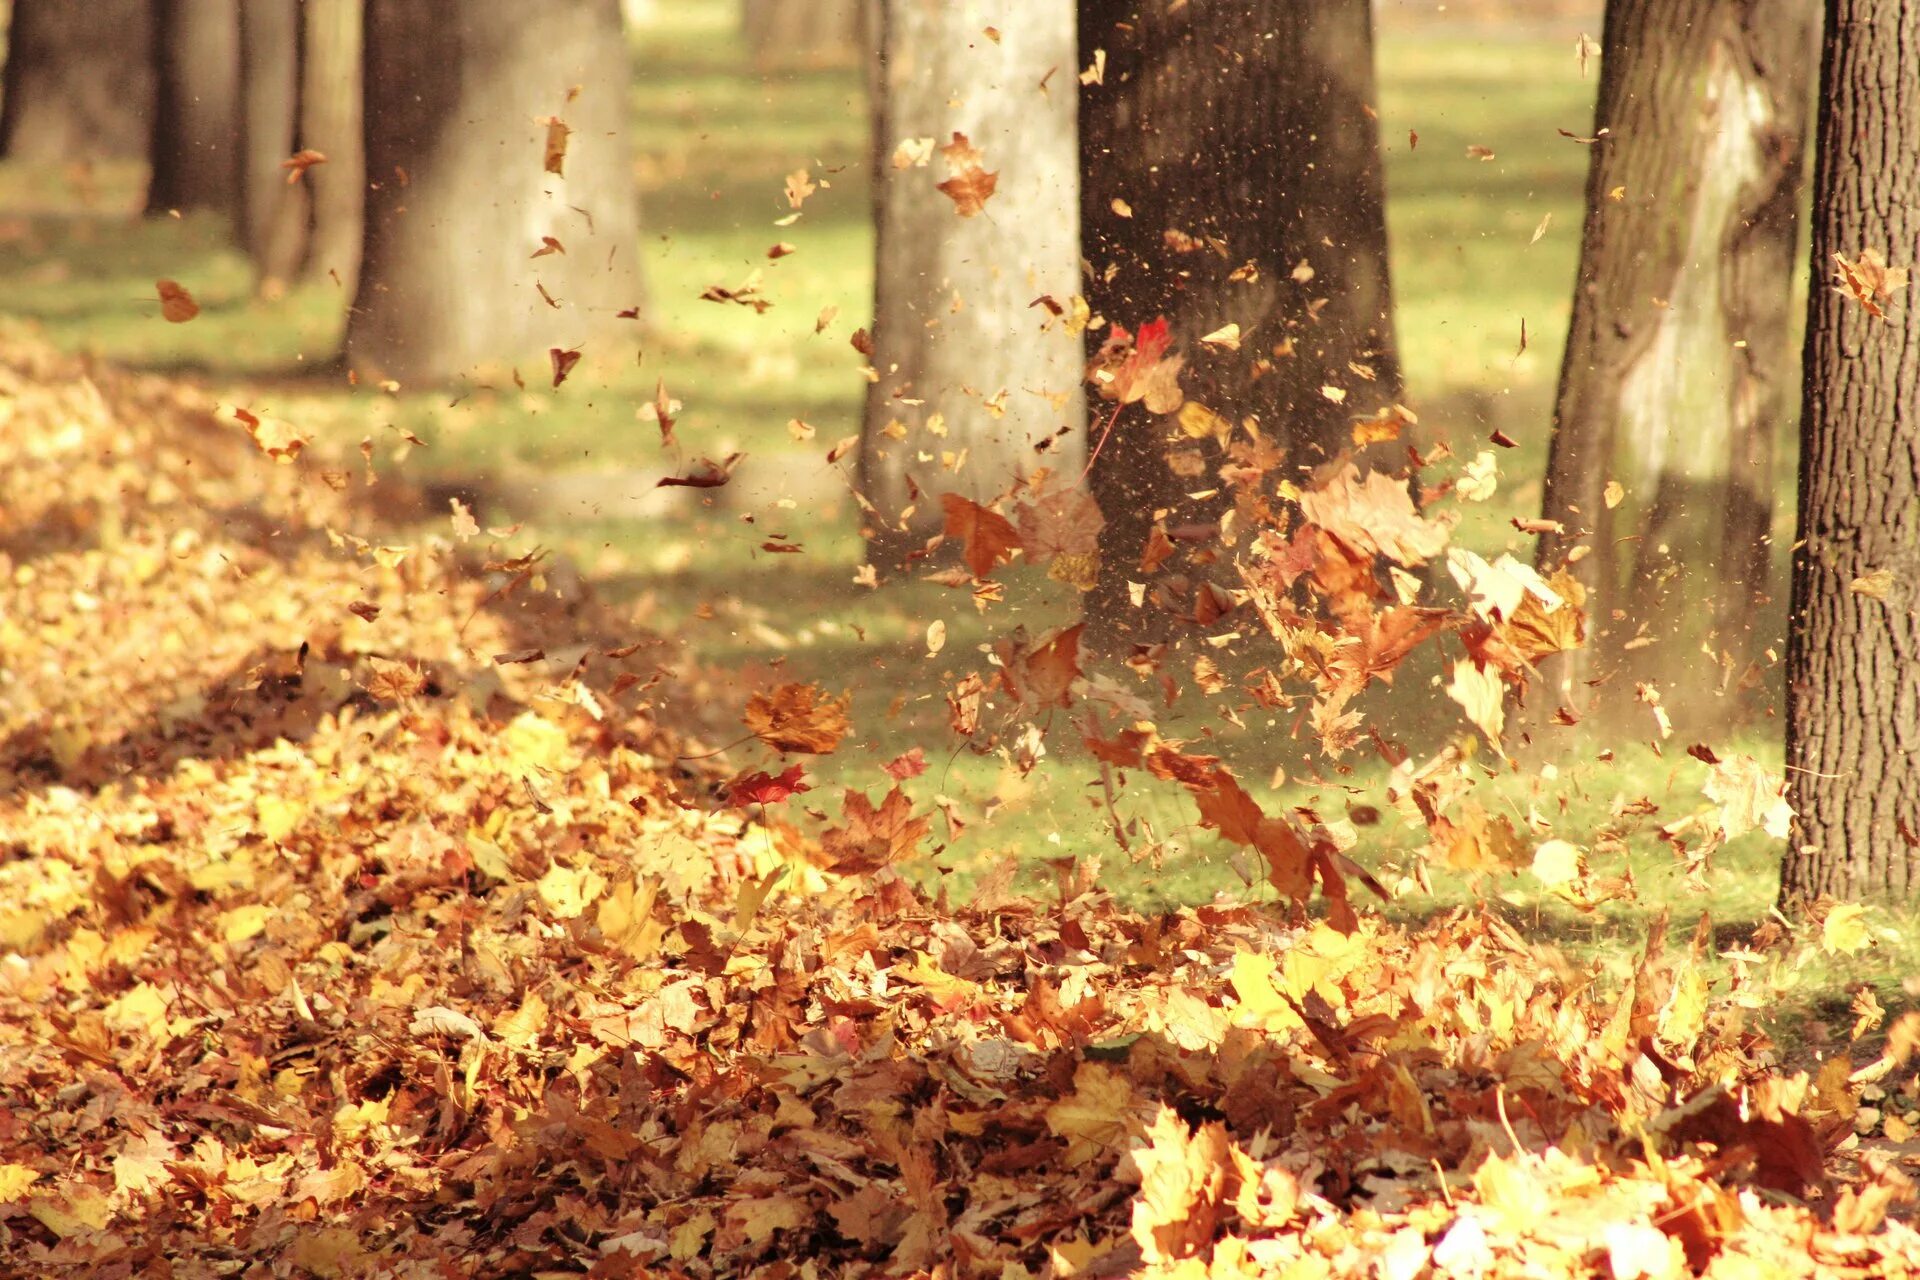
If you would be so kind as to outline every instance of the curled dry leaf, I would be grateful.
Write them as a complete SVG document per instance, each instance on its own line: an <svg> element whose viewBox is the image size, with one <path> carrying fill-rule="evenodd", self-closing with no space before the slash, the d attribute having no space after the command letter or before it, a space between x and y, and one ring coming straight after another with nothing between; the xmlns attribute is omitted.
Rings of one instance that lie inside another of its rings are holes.
<svg viewBox="0 0 1920 1280"><path fill-rule="evenodd" d="M288 171L286 181L288 185L296 184L310 168L327 162L328 157L320 151L311 149L302 149L280 163L280 167Z"/></svg>
<svg viewBox="0 0 1920 1280"><path fill-rule="evenodd" d="M1835 284L1840 291L1856 300L1875 319L1886 320L1885 304L1908 288L1909 272L1906 267L1890 266L1881 252L1873 248L1862 249L1857 259L1850 260L1838 252L1833 255L1836 265Z"/></svg>
<svg viewBox="0 0 1920 1280"><path fill-rule="evenodd" d="M185 323L200 315L200 308L187 289L169 278L156 281L156 290L161 302L163 319L171 323Z"/></svg>
<svg viewBox="0 0 1920 1280"><path fill-rule="evenodd" d="M233 405L222 405L216 412L216 416L239 425L245 429L262 452L280 462L286 463L295 460L312 437L285 420Z"/></svg>
<svg viewBox="0 0 1920 1280"><path fill-rule="evenodd" d="M545 116L535 122L545 126L543 149L543 167L545 172L563 176L571 129L560 116Z"/></svg>
<svg viewBox="0 0 1920 1280"><path fill-rule="evenodd" d="M813 684L791 682L754 694L748 701L742 718L750 733L778 751L806 754L828 754L835 750L850 728L846 713L850 698L835 699Z"/></svg>

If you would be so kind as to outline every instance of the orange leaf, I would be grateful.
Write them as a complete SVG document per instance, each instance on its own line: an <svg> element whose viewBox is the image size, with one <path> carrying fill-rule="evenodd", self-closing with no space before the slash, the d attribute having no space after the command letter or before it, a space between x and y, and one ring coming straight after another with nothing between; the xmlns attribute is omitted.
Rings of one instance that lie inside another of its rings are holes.
<svg viewBox="0 0 1920 1280"><path fill-rule="evenodd" d="M1005 517L958 494L949 493L940 496L946 517L945 536L963 540L965 563L975 578L984 578L999 564L1008 561L1022 545L1019 533Z"/></svg>
<svg viewBox="0 0 1920 1280"><path fill-rule="evenodd" d="M1039 644L1028 648L1023 628L1014 636L996 643L995 651L1002 664L1002 679L1009 692L1020 701L1023 709L1071 705L1071 685L1082 674L1078 662L1078 645L1084 626L1083 622L1057 631Z"/></svg>
<svg viewBox="0 0 1920 1280"><path fill-rule="evenodd" d="M187 289L171 279L163 279L156 282L156 289L162 305L162 316L170 323L185 323L200 315L200 308Z"/></svg>
<svg viewBox="0 0 1920 1280"><path fill-rule="evenodd" d="M950 143L940 149L953 176L936 187L953 200L960 217L973 217L982 212L986 203L996 192L998 172L984 170L982 152L974 148L965 134L954 132Z"/></svg>
<svg viewBox="0 0 1920 1280"><path fill-rule="evenodd" d="M826 754L835 750L850 728L846 714L849 698L834 699L812 684L789 683L755 694L748 700L743 717L746 726L754 736L779 751L812 754Z"/></svg>
<svg viewBox="0 0 1920 1280"><path fill-rule="evenodd" d="M302 149L280 163L280 167L288 171L287 184L291 185L299 181L308 169L327 162L328 157L320 151L311 149Z"/></svg>
<svg viewBox="0 0 1920 1280"><path fill-rule="evenodd" d="M821 847L829 859L828 869L843 875L870 874L910 856L931 827L930 818L912 816L911 803L898 786L893 787L877 808L858 790L847 790L844 801L846 826L829 830L822 836Z"/></svg>

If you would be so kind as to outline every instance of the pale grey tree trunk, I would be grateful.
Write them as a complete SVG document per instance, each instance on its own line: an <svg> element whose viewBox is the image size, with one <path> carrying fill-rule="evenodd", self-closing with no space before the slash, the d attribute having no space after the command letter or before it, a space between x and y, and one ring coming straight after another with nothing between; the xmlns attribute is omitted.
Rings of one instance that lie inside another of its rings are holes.
<svg viewBox="0 0 1920 1280"><path fill-rule="evenodd" d="M1080 290L1075 10L1069 0L885 0L878 10L881 88L877 107L875 209L878 230L873 365L879 375L868 391L859 471L875 564L887 565L912 540L938 527L941 493L958 492L980 500L1001 493L1042 464L1077 476L1083 443L1081 340L1034 300L1046 294L1063 305ZM963 133L998 177L996 190L979 215L965 218L938 186L950 173L938 149ZM930 138L936 149L926 166L896 166L896 150ZM997 43L983 33L991 25L1001 32Z"/></svg>
<svg viewBox="0 0 1920 1280"><path fill-rule="evenodd" d="M628 143L629 66L618 0L547 0L530 26L526 8L509 0L465 0L455 8L432 0L371 0L367 7L365 73L368 194L361 279L347 329L348 358L357 370L410 382L440 382L513 368L544 373L550 348L583 350L582 380L592 377L593 361L629 362L632 324L617 313L640 303L637 191ZM548 117L560 117L569 129L562 173L544 167ZM532 257L550 235L565 251Z"/></svg>
<svg viewBox="0 0 1920 1280"><path fill-rule="evenodd" d="M307 254L307 272L315 278L338 282L346 298L352 298L358 275L366 178L363 141L362 46L364 0L304 0L300 145L324 153L327 162L309 169L302 180L309 185L312 204L312 232Z"/></svg>
<svg viewBox="0 0 1920 1280"><path fill-rule="evenodd" d="M254 261L258 286L270 293L289 280L299 264L306 242L308 188L303 184L288 184L282 164L295 150L299 111L299 64L300 16L296 0L244 0L240 7L242 107L242 243Z"/></svg>
<svg viewBox="0 0 1920 1280"><path fill-rule="evenodd" d="M1588 591L1592 632L1587 649L1550 659L1539 714L1560 704L1601 721L1640 723L1635 683L1656 680L1671 711L1697 734L1721 730L1733 716L1738 670L1765 644L1752 625L1768 582L1774 443L1794 410L1792 287L1818 8L1765 0L1613 0L1608 9L1580 271L1559 389L1542 514L1567 530L1541 540L1541 567L1555 568L1579 545L1588 549L1571 567ZM1734 659L1734 673L1699 652L1703 644Z"/></svg>

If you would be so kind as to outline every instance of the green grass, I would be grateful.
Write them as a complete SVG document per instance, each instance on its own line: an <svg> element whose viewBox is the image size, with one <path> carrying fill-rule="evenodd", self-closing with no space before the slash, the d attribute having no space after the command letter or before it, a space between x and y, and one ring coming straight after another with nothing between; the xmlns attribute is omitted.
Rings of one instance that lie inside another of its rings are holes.
<svg viewBox="0 0 1920 1280"><path fill-rule="evenodd" d="M822 809L841 786L879 787L879 764L917 743L928 746L930 772L907 785L920 802L951 796L971 823L962 838L930 860L960 891L1000 861L1016 859L1029 886L1048 883L1047 859L1099 853L1106 887L1142 907L1259 890L1258 876L1195 826L1191 802L1170 785L1135 779L1117 792L1135 857L1115 848L1105 796L1069 725L1055 723L1050 758L1026 776L1000 756L954 751L941 692L983 662L978 649L1018 623L1037 633L1072 616L1070 591L1017 577L1006 602L983 620L962 593L913 582L875 593L852 582L861 554L851 505L820 461L827 443L856 431L864 383L846 337L868 319L872 285L863 82L853 70L758 75L745 68L723 0L675 0L639 38L634 103L649 287L658 322L640 357L593 358L564 389L377 392L328 373L345 302L330 283L259 299L247 264L215 219L140 221L136 168L102 168L83 191L66 175L0 166L0 272L10 311L62 346L201 380L209 402L236 397L304 424L341 455L392 425L429 441L403 465L417 479L498 481L490 522L534 516L523 538L564 552L635 619L687 642L695 694L717 711L710 741L727 740L743 688L771 678L814 680L853 693L856 740L812 765ZM1485 555L1532 550L1505 519L1537 509L1553 391L1576 261L1587 150L1559 133L1588 130L1595 79L1579 75L1569 34L1554 30L1496 38L1438 23L1409 28L1383 26L1379 78L1398 329L1411 402L1427 425L1465 444L1502 429L1519 444L1501 455L1503 494L1462 524L1462 540ZM1518 821L1537 810L1559 835L1592 848L1596 872L1634 877L1639 901L1581 913L1555 901L1526 873L1470 876L1442 871L1392 908L1401 916L1491 901L1580 964L1627 964L1652 910L1672 910L1678 936L1708 907L1732 936L1765 920L1776 882L1777 844L1755 837L1734 844L1692 879L1681 873L1657 828L1700 807L1704 766L1680 754L1685 738L1569 767L1554 781L1514 772L1484 779L1479 799ZM1287 785L1260 798L1343 819L1351 802L1379 803L1381 766L1323 760L1283 721L1244 710L1245 730L1229 724L1214 701L1191 694L1156 715L1164 732L1226 757L1252 782L1285 770ZM636 414L660 378L685 405L678 429L686 455L750 454L736 485L708 496L650 497L651 478L685 465ZM1428 670L1414 669L1371 711L1395 736L1432 749L1460 731ZM1837 967L1806 974L1806 1001L1832 1003L1842 977L1872 978L1891 1008L1920 955L1903 942L1850 976ZM1421 827L1389 808L1355 853L1391 881L1409 874ZM735 284L757 269L775 306L764 315L698 300L708 284ZM191 325L163 323L152 286L162 276L186 283L205 310ZM828 184L782 229L784 175L803 167ZM776 532L805 543L804 556L769 555L759 549ZM949 627L944 650L929 657L925 630L937 618ZM785 425L797 417L817 428L814 442L796 445ZM1656 815L1621 819L1621 805L1644 797ZM1762 736L1750 748L1777 766L1778 745ZM776 239L799 247L777 263L764 256ZM737 749L742 767L771 762Z"/></svg>

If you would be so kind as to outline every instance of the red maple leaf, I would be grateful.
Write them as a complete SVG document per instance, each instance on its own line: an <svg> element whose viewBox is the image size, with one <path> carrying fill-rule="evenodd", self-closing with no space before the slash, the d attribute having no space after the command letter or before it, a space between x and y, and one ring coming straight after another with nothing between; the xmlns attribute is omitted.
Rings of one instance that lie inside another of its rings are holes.
<svg viewBox="0 0 1920 1280"><path fill-rule="evenodd" d="M727 784L725 791L728 802L734 805L757 804L764 805L781 802L798 793L809 791L811 787L803 781L804 767L796 763L777 777L760 770L744 775Z"/></svg>

